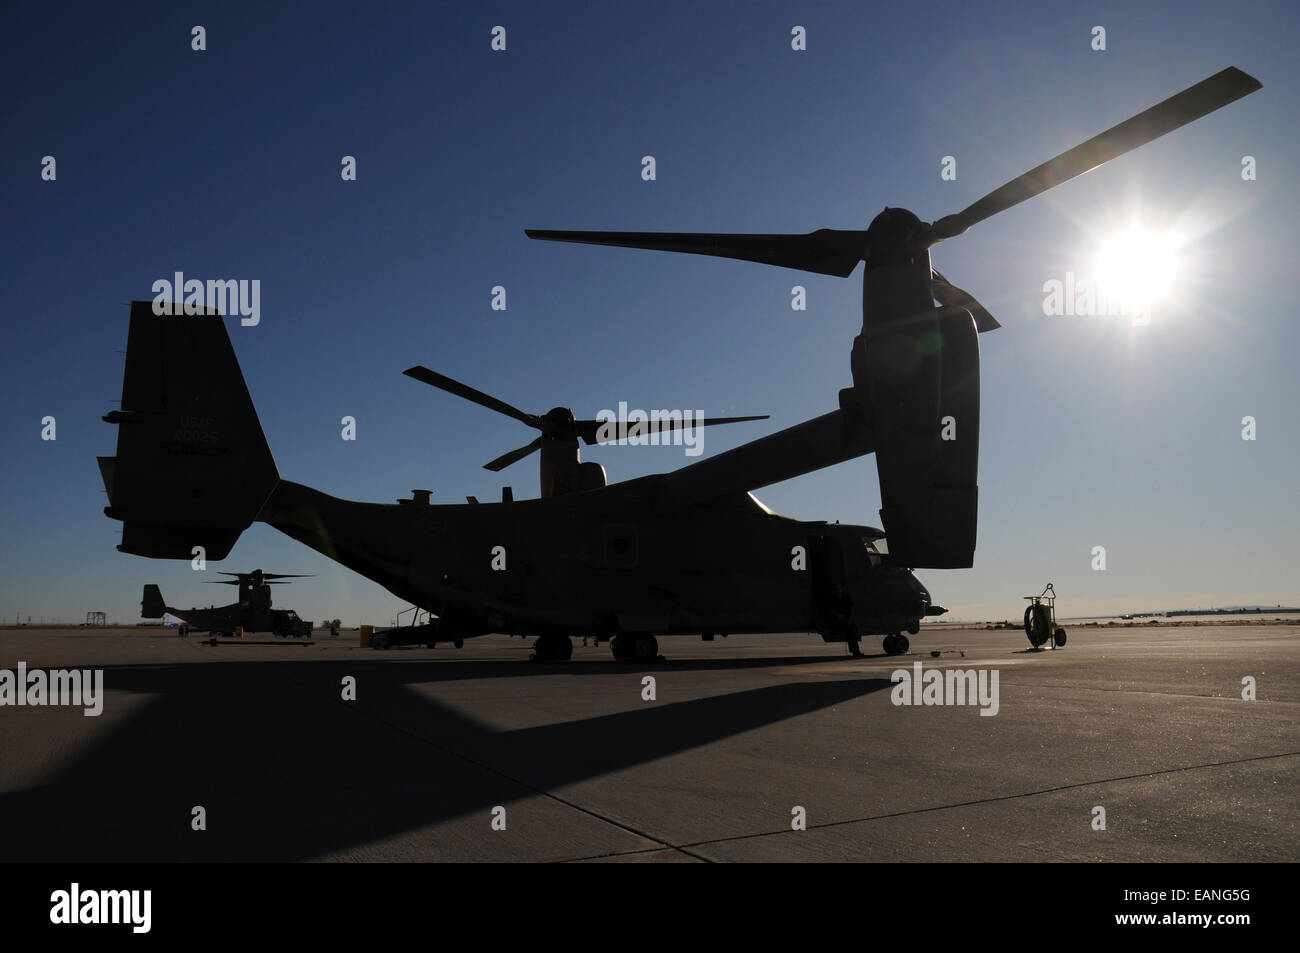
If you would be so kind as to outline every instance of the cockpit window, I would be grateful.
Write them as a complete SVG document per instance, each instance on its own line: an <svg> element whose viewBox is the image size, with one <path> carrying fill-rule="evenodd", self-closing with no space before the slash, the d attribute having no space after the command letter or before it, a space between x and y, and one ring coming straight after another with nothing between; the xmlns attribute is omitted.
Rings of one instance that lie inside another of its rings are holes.
<svg viewBox="0 0 1300 953"><path fill-rule="evenodd" d="M873 539L866 537L861 537L862 542L866 551L870 564L874 567L881 565L882 561L882 551L887 554L887 548L882 547L885 542L883 538Z"/></svg>

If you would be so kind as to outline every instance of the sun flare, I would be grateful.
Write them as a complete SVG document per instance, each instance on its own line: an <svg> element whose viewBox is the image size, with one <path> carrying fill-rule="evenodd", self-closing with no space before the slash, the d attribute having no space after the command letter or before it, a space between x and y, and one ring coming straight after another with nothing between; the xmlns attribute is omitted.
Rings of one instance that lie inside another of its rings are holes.
<svg viewBox="0 0 1300 953"><path fill-rule="evenodd" d="M1116 235L1104 243L1097 260L1097 278L1100 289L1108 298L1120 302L1127 310L1144 311L1171 292L1178 272L1178 239L1170 233L1155 233L1136 228Z"/></svg>

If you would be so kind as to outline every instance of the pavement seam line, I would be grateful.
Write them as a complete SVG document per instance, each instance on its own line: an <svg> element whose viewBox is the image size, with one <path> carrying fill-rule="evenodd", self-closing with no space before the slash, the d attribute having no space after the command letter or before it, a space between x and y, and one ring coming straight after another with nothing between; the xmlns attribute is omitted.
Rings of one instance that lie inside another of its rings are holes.
<svg viewBox="0 0 1300 953"><path fill-rule="evenodd" d="M331 701L350 711L367 716L421 743L524 788L529 791L639 837L660 845L649 850L668 850L681 853L706 863L713 863L709 859L693 853L684 847L677 846L585 807L498 769L420 735L382 715L354 705L346 704L331 696ZM298 686L313 694L321 694L313 688L298 680ZM554 862L564 862L584 859L580 858L556 858ZM601 856L619 856L615 854Z"/></svg>
<svg viewBox="0 0 1300 953"><path fill-rule="evenodd" d="M1300 751L1295 751L1164 769L1156 771L1076 783L1043 789L944 805L938 805L879 815L808 825L807 830L819 830L874 821L1033 797L1068 790L1104 784L1155 777L1160 775L1300 756ZM771 837L798 832L791 830L757 832L682 844L673 848L685 852L685 848L697 848L736 841ZM648 850L631 851L587 856L575 860L592 860L651 852Z"/></svg>

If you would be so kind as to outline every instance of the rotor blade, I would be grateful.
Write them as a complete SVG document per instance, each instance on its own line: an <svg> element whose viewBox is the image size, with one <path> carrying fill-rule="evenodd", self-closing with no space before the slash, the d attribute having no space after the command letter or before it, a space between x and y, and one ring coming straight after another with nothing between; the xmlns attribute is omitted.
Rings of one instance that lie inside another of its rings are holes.
<svg viewBox="0 0 1300 953"><path fill-rule="evenodd" d="M503 455L484 465L486 469L493 471L499 471L524 458L541 447L544 439L540 436L530 443Z"/></svg>
<svg viewBox="0 0 1300 953"><path fill-rule="evenodd" d="M420 365L403 370L403 374L513 418L529 426L540 429L539 419L535 416L524 412L498 399Z"/></svg>
<svg viewBox="0 0 1300 953"><path fill-rule="evenodd" d="M1001 327L1000 323L975 299L967 292L953 285L936 270L932 270L932 283L933 297L944 307L961 307L970 311L976 322L977 332L981 333Z"/></svg>
<svg viewBox="0 0 1300 953"><path fill-rule="evenodd" d="M217 571L221 574L237 577L235 579L212 581L211 582L230 584L237 584L242 580L251 580L258 572L244 573L225 571ZM314 576L314 574L285 574L261 573L262 579L269 580L287 578L305 578Z"/></svg>
<svg viewBox="0 0 1300 953"><path fill-rule="evenodd" d="M703 233L567 231L526 229L524 234L535 239L638 248L697 254L751 261L812 272L847 277L862 259L867 244L866 231L822 229L806 234L737 234Z"/></svg>
<svg viewBox="0 0 1300 953"><path fill-rule="evenodd" d="M240 580L236 579L230 579L226 580L212 580L204 581L208 584L221 584L240 585Z"/></svg>
<svg viewBox="0 0 1300 953"><path fill-rule="evenodd" d="M627 438L630 430L634 436L677 430L687 426L687 422L680 418L672 418L633 423L602 420L591 420L575 421L576 432L587 444L608 443ZM720 418L703 418L689 422L691 427L697 427L769 419L769 415ZM600 428L610 426L614 428L606 440L598 439Z"/></svg>
<svg viewBox="0 0 1300 953"><path fill-rule="evenodd" d="M918 236L927 246L958 235L974 224L1173 131L1261 88L1262 84L1255 78L1234 67L1229 67L1044 163L986 195L960 212L940 219Z"/></svg>

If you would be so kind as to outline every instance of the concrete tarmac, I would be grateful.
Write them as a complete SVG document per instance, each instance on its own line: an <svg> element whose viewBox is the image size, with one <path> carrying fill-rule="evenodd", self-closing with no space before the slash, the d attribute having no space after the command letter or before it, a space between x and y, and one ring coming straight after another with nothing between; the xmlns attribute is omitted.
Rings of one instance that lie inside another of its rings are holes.
<svg viewBox="0 0 1300 953"><path fill-rule="evenodd" d="M1294 861L1300 858L1300 627L1286 624L1071 629L1065 649L1037 652L1014 630L925 628L905 656L881 655L879 639L863 641L867 657L856 660L812 634L659 639L664 660L651 664L616 662L607 647L577 645L570 663L529 663L530 641L491 635L454 648L375 651L358 647L356 632L316 633L315 645L202 645L160 628L0 630L0 669L103 669L103 713L88 718L81 707L0 706L0 860L731 861ZM981 715L979 705L896 705L893 672L922 667L997 673L997 714ZM1256 701L1242 700L1243 678L1255 679ZM195 808L202 808L206 829L194 830ZM355 679L355 700L342 698L349 678Z"/></svg>

